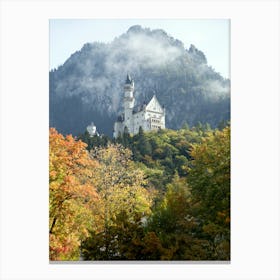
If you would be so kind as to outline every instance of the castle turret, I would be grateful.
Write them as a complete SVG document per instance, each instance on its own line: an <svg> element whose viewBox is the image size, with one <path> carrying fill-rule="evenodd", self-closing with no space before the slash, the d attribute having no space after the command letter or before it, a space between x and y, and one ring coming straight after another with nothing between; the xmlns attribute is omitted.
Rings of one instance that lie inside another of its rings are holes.
<svg viewBox="0 0 280 280"><path fill-rule="evenodd" d="M99 136L98 131L97 133L96 127L93 122L91 124L87 126L87 130L91 138L92 137L95 135Z"/></svg>
<svg viewBox="0 0 280 280"><path fill-rule="evenodd" d="M133 111L135 101L134 94L133 96L134 88L134 82L131 78L130 75L127 74L126 83L125 81L124 90L124 121L125 125L128 129L129 132L132 132L133 130L132 109Z"/></svg>
<svg viewBox="0 0 280 280"><path fill-rule="evenodd" d="M126 81L124 87L124 108L128 108L132 109L134 106L134 102L135 100L133 95L134 89L134 82L131 78L130 75L127 75Z"/></svg>

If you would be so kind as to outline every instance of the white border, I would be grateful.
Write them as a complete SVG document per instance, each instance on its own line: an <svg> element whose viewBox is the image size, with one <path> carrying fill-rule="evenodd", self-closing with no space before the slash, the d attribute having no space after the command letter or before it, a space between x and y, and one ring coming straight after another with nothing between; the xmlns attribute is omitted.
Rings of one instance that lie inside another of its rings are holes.
<svg viewBox="0 0 280 280"><path fill-rule="evenodd" d="M279 279L279 175L279 1L169 1L139 2L43 1L21 1L1 1L1 248L1 279L143 279ZM167 265L161 264L102 265L50 265L48 261L48 172L48 18L231 18L231 34L232 56L231 62L232 90L232 257L231 264L218 265L192 264Z"/></svg>

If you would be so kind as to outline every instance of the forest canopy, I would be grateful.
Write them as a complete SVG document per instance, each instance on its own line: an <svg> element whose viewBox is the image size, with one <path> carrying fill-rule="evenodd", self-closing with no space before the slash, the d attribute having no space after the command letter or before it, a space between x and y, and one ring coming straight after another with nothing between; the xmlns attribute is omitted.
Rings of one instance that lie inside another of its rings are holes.
<svg viewBox="0 0 280 280"><path fill-rule="evenodd" d="M214 130L208 125L199 124L191 128L186 125L178 131L168 129L148 132L141 130L134 136L126 133L114 140L100 136L91 136L86 132L76 138L59 134L54 128L50 128L50 219L49 223L50 245L50 260L230 260L230 125Z"/></svg>

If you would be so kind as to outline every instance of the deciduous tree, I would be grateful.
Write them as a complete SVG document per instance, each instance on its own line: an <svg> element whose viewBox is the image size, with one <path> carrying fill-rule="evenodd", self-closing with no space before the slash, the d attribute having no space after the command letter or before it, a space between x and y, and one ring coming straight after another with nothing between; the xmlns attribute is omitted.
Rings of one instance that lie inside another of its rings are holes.
<svg viewBox="0 0 280 280"><path fill-rule="evenodd" d="M194 203L194 207L196 207L199 219L200 219L203 225L203 230L205 234L212 242L215 253L217 259L229 259L230 241L230 128L226 127L221 131L217 131L208 134L208 136L204 138L202 144L193 144L192 146L191 155L193 158L189 172L188 181L191 187L191 191Z"/></svg>
<svg viewBox="0 0 280 280"><path fill-rule="evenodd" d="M135 224L139 223L139 219L143 219L151 213L152 193L145 188L146 182L144 178L144 173L135 165L131 159L131 151L119 145L115 145L111 144L106 148L96 148L90 155L100 163L97 169L98 179L98 183L97 187L102 203L100 206L104 223L104 229L100 232L93 231L90 238L84 244L85 257L92 259L115 259L126 258L127 254L123 251L125 237L124 234L129 229L135 229ZM99 242L95 242L98 238Z"/></svg>
<svg viewBox="0 0 280 280"><path fill-rule="evenodd" d="M49 134L49 230L50 260L79 259L79 248L81 241L88 236L88 228L95 227L97 221L94 217L93 212L98 196L95 188L96 180L94 173L97 167L97 162L91 159L86 149L86 144L80 141L76 141L71 135L65 137L57 132L54 128L51 128Z"/></svg>

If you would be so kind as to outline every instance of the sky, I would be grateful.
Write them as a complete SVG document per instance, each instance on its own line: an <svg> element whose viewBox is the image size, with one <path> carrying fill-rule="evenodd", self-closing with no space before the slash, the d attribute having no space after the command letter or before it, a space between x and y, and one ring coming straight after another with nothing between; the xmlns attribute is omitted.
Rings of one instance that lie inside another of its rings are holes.
<svg viewBox="0 0 280 280"><path fill-rule="evenodd" d="M226 19L153 19L68 19L53 19L49 21L50 29L50 69L56 68L61 65L75 52L81 49L84 44L98 41L107 43L111 42L115 38L126 32L132 25L139 25L153 29L163 29L171 36L183 42L185 48L189 48L190 44L194 45L205 54L209 65L211 66L225 78L229 78L230 72L230 20Z"/></svg>

